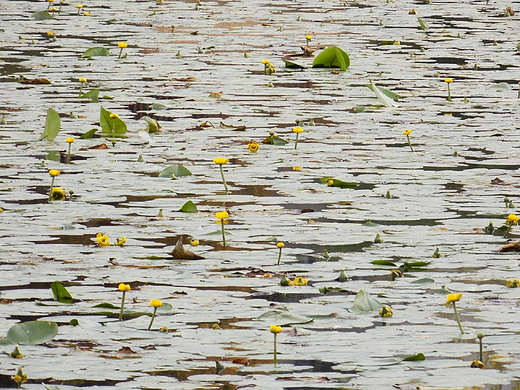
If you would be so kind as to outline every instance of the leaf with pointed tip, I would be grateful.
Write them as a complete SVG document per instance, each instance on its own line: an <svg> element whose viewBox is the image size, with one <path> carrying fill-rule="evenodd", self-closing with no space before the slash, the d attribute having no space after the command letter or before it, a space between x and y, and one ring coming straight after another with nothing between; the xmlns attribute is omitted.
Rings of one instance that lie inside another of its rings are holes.
<svg viewBox="0 0 520 390"><path fill-rule="evenodd" d="M62 283L56 281L51 284L51 288L55 300L61 303L72 303L73 299L73 298L66 288L64 287Z"/></svg>
<svg viewBox="0 0 520 390"><path fill-rule="evenodd" d="M348 54L344 51L338 47L335 46L324 49L320 54L318 54L315 58L312 65L313 68L318 68L322 67L329 68L338 68L344 71L348 68L350 64L350 60Z"/></svg>
<svg viewBox="0 0 520 390"><path fill-rule="evenodd" d="M46 139L50 141L54 140L58 134L61 128L61 120L59 115L57 111L50 107L47 112L46 121L44 131L40 139L41 140Z"/></svg>
<svg viewBox="0 0 520 390"><path fill-rule="evenodd" d="M84 58L86 57L103 56L109 56L110 54L108 50L106 48L102 47L93 47L88 49L80 56Z"/></svg>
<svg viewBox="0 0 520 390"><path fill-rule="evenodd" d="M90 91L81 95L81 98L90 99L91 99L91 102L96 103L100 102L99 101L99 96L100 90L98 89L94 89Z"/></svg>
<svg viewBox="0 0 520 390"><path fill-rule="evenodd" d="M180 210L181 212L190 213L195 213L198 211L196 205L190 200L189 200L182 206Z"/></svg>
<svg viewBox="0 0 520 390"><path fill-rule="evenodd" d="M285 67L291 69L305 69L305 67L301 65L288 60L283 60L285 64Z"/></svg>
<svg viewBox="0 0 520 390"><path fill-rule="evenodd" d="M294 324L303 324L308 323L314 320L311 318L291 313L289 311L281 310L273 310L265 313L259 316L258 319L267 320L271 322L269 323L275 324L281 326L288 326Z"/></svg>
<svg viewBox="0 0 520 390"><path fill-rule="evenodd" d="M422 361L426 359L425 355L422 353L417 353L419 354L409 356L402 359L402 361Z"/></svg>
<svg viewBox="0 0 520 390"><path fill-rule="evenodd" d="M174 178L179 177L188 176L192 175L192 172L188 169L182 165L171 165L159 173L158 177L165 178Z"/></svg>
<svg viewBox="0 0 520 390"><path fill-rule="evenodd" d="M363 312L378 310L382 307L382 304L374 298L367 292L362 289L356 294L353 305L355 310L356 309Z"/></svg>

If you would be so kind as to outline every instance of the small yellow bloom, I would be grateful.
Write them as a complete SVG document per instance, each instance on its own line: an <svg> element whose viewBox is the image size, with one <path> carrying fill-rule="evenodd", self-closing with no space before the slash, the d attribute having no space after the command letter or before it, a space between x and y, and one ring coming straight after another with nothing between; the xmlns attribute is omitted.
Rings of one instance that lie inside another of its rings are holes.
<svg viewBox="0 0 520 390"><path fill-rule="evenodd" d="M393 315L393 311L391 307L384 305L383 305L379 312L379 316L384 317L392 317Z"/></svg>
<svg viewBox="0 0 520 390"><path fill-rule="evenodd" d="M447 83L451 83L454 81L450 78L446 78L443 80Z"/></svg>
<svg viewBox="0 0 520 390"><path fill-rule="evenodd" d="M55 36L55 33L51 31L52 32L47 32L46 34L48 38L51 38Z"/></svg>
<svg viewBox="0 0 520 390"><path fill-rule="evenodd" d="M395 41L394 40L393 45L399 45L402 43L399 41Z"/></svg>
<svg viewBox="0 0 520 390"><path fill-rule="evenodd" d="M51 169L53 170L49 170L49 174L51 177L55 177L60 175L61 172L59 170Z"/></svg>
<svg viewBox="0 0 520 390"><path fill-rule="evenodd" d="M71 143L73 143L75 141L73 137L69 137L68 139L67 137L65 141L70 144Z"/></svg>
<svg viewBox="0 0 520 390"><path fill-rule="evenodd" d="M296 127L291 130L296 133L301 133L305 131L300 127Z"/></svg>
<svg viewBox="0 0 520 390"><path fill-rule="evenodd" d="M516 279L514 280L510 280L506 281L506 286L509 288L516 288L520 287L520 280L516 280Z"/></svg>
<svg viewBox="0 0 520 390"><path fill-rule="evenodd" d="M4 212L4 211L1 207L0 209L0 213Z"/></svg>
<svg viewBox="0 0 520 390"><path fill-rule="evenodd" d="M284 248L284 246L285 246L283 242L279 242L275 245L279 248Z"/></svg>
<svg viewBox="0 0 520 390"><path fill-rule="evenodd" d="M306 35L305 37L307 41L311 41L312 40L312 36L310 35Z"/></svg>
<svg viewBox="0 0 520 390"><path fill-rule="evenodd" d="M265 65L269 64L271 62L268 60L262 60L261 63Z"/></svg>
<svg viewBox="0 0 520 390"><path fill-rule="evenodd" d="M56 201L61 201L66 200L66 192L60 187L53 187L51 191L50 198L51 200Z"/></svg>
<svg viewBox="0 0 520 390"><path fill-rule="evenodd" d="M328 186L334 186L334 181L333 179L329 179L327 182Z"/></svg>
<svg viewBox="0 0 520 390"><path fill-rule="evenodd" d="M410 135L412 132L412 130L410 129L408 129L402 132L404 133L402 134L406 135Z"/></svg>
<svg viewBox="0 0 520 390"><path fill-rule="evenodd" d="M124 237L120 237L116 239L116 241L115 245L118 246L122 246L127 242L126 237L122 236Z"/></svg>
<svg viewBox="0 0 520 390"><path fill-rule="evenodd" d="M300 166L295 166L291 168L295 171L300 171L304 168Z"/></svg>
<svg viewBox="0 0 520 390"><path fill-rule="evenodd" d="M506 224L511 225L518 225L518 223L520 219L517 215L513 214L511 214L507 217Z"/></svg>
<svg viewBox="0 0 520 390"><path fill-rule="evenodd" d="M227 211L220 211L222 212L217 212L215 215L217 219L222 220L223 220L229 217L229 215Z"/></svg>
<svg viewBox="0 0 520 390"><path fill-rule="evenodd" d="M78 81L82 83L86 83L87 81L87 79L83 77L80 77Z"/></svg>
<svg viewBox="0 0 520 390"><path fill-rule="evenodd" d="M59 10L55 7L52 7L49 11L53 12L57 12Z"/></svg>
<svg viewBox="0 0 520 390"><path fill-rule="evenodd" d="M195 239L191 240L190 241L190 245L194 246L198 246L199 244L199 240Z"/></svg>
<svg viewBox="0 0 520 390"><path fill-rule="evenodd" d="M247 146L250 152L255 153L259 150L260 145L256 142L252 142L247 145Z"/></svg>
<svg viewBox="0 0 520 390"><path fill-rule="evenodd" d="M110 118L118 118L119 116L119 115L115 113L111 113L110 116Z"/></svg>
<svg viewBox="0 0 520 390"><path fill-rule="evenodd" d="M79 9L83 8L83 5L79 4L77 6L78 10Z"/></svg>
<svg viewBox="0 0 520 390"><path fill-rule="evenodd" d="M128 46L126 42L119 42L118 45L118 47L122 48L126 48Z"/></svg>
<svg viewBox="0 0 520 390"><path fill-rule="evenodd" d="M150 301L150 306L157 308L162 306L163 303L160 300L154 299Z"/></svg>
<svg viewBox="0 0 520 390"><path fill-rule="evenodd" d="M297 277L293 280L293 284L296 286L306 286L307 284L307 280L305 278L301 277Z"/></svg>
<svg viewBox="0 0 520 390"><path fill-rule="evenodd" d="M129 291L131 290L131 286L127 284L121 283L118 286L118 290L120 291L127 292L125 291Z"/></svg>
<svg viewBox="0 0 520 390"><path fill-rule="evenodd" d="M462 293L458 293L460 294L451 294L447 295L446 300L447 303L451 303L459 301L462 297Z"/></svg>
<svg viewBox="0 0 520 390"><path fill-rule="evenodd" d="M216 158L212 161L216 164L223 165L228 163L229 161L229 159L225 158L217 157L219 158Z"/></svg>
<svg viewBox="0 0 520 390"><path fill-rule="evenodd" d="M83 15L86 16L90 16L90 13L85 11Z"/></svg>
<svg viewBox="0 0 520 390"><path fill-rule="evenodd" d="M102 233L98 233L96 237L96 238L98 245L98 246L103 247L108 246L110 245L109 238L107 235L103 235Z"/></svg>
<svg viewBox="0 0 520 390"><path fill-rule="evenodd" d="M282 330L281 326L275 325L271 325L269 329L270 332L274 334L277 334L282 332Z"/></svg>
<svg viewBox="0 0 520 390"><path fill-rule="evenodd" d="M215 323L211 325L211 328L214 330L219 330L222 328L218 325L220 324Z"/></svg>

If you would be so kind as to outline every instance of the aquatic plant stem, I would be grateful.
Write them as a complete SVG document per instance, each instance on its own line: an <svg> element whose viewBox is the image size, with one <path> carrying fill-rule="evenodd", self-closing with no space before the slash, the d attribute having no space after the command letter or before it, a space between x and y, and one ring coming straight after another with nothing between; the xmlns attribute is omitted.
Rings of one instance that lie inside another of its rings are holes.
<svg viewBox="0 0 520 390"><path fill-rule="evenodd" d="M510 224L507 224L507 229L503 237L506 238L510 231L512 226L512 223L508 223Z"/></svg>
<svg viewBox="0 0 520 390"><path fill-rule="evenodd" d="M274 333L274 346L273 357L274 355L273 362L275 364L277 364L277 333Z"/></svg>
<svg viewBox="0 0 520 390"><path fill-rule="evenodd" d="M224 219L222 219L221 222L222 241L224 251L226 248L226 241L225 236Z"/></svg>
<svg viewBox="0 0 520 390"><path fill-rule="evenodd" d="M69 164L70 164L71 160L71 143L69 143L68 148L67 158L66 163Z"/></svg>
<svg viewBox="0 0 520 390"><path fill-rule="evenodd" d="M411 152L414 152L414 150L411 143L409 135L407 133L406 137L407 135L407 142L411 150Z"/></svg>
<svg viewBox="0 0 520 390"><path fill-rule="evenodd" d="M219 164L220 168L220 171L222 180L225 190L226 194L229 194L229 190L225 179L223 168L223 164Z"/></svg>
<svg viewBox="0 0 520 390"><path fill-rule="evenodd" d="M450 83L448 81L447 86L447 91L448 97L447 95L447 100L450 101L452 100L451 95Z"/></svg>
<svg viewBox="0 0 520 390"><path fill-rule="evenodd" d="M465 334L465 333L462 326L458 312L455 302L452 302L454 310L455 315L456 317L457 323L459 327L461 334Z"/></svg>
<svg viewBox="0 0 520 390"><path fill-rule="evenodd" d="M479 361L483 362L483 340L482 342L483 337L478 337L479 339Z"/></svg>
<svg viewBox="0 0 520 390"><path fill-rule="evenodd" d="M119 321L122 321L123 319L124 306L126 291L121 292L123 293L122 298L120 311L119 316Z"/></svg>
<svg viewBox="0 0 520 390"><path fill-rule="evenodd" d="M299 133L296 133L295 146L295 150L296 148L297 150L298 142Z"/></svg>
<svg viewBox="0 0 520 390"><path fill-rule="evenodd" d="M54 175L51 180L51 183L49 193L49 199L47 200L52 201L52 194L54 186L54 182L55 178Z"/></svg>
<svg viewBox="0 0 520 390"><path fill-rule="evenodd" d="M150 330L154 321L156 315L157 309L157 307L154 307L154 309L150 323L147 329L148 330Z"/></svg>
<svg viewBox="0 0 520 390"><path fill-rule="evenodd" d="M282 253L282 251L283 247L279 247L279 253L278 258L277 265L281 265L280 264Z"/></svg>

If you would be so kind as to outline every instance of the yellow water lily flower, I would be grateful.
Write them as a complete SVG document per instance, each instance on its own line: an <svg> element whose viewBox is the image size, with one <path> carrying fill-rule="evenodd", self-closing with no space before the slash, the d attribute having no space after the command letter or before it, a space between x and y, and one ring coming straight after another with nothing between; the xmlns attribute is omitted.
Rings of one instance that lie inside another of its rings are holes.
<svg viewBox="0 0 520 390"><path fill-rule="evenodd" d="M274 334L277 334L282 332L282 327L277 325L271 325L269 329L270 332Z"/></svg>
<svg viewBox="0 0 520 390"><path fill-rule="evenodd" d="M109 238L108 236L101 233L98 233L96 237L96 239L98 246L103 247L109 246L110 245Z"/></svg>
<svg viewBox="0 0 520 390"><path fill-rule="evenodd" d="M120 291L127 292L125 291L129 291L131 290L131 286L127 284L121 283L118 286L118 290Z"/></svg>
<svg viewBox="0 0 520 390"><path fill-rule="evenodd" d="M268 60L262 60L261 63L265 65L269 64L271 62Z"/></svg>
<svg viewBox="0 0 520 390"><path fill-rule="evenodd" d="M48 170L50 171L48 172L51 177L55 177L60 175L61 172L60 171L55 169L50 169L52 170Z"/></svg>
<svg viewBox="0 0 520 390"><path fill-rule="evenodd" d="M307 41L311 41L312 40L312 36L310 35L306 35L305 37Z"/></svg>
<svg viewBox="0 0 520 390"><path fill-rule="evenodd" d="M305 278L301 277L296 277L293 281L293 285L298 286L306 286L307 284L307 280Z"/></svg>
<svg viewBox="0 0 520 390"><path fill-rule="evenodd" d="M446 78L443 80L447 83L452 83L453 82L452 78Z"/></svg>
<svg viewBox="0 0 520 390"><path fill-rule="evenodd" d="M278 248L284 248L284 246L285 246L283 242L279 242L276 244Z"/></svg>
<svg viewBox="0 0 520 390"><path fill-rule="evenodd" d="M296 133L301 133L305 131L300 127L295 127L291 130Z"/></svg>
<svg viewBox="0 0 520 390"><path fill-rule="evenodd" d="M260 145L256 142L252 142L247 145L249 151L253 153L256 153L259 149Z"/></svg>
<svg viewBox="0 0 520 390"><path fill-rule="evenodd" d="M118 45L118 47L122 48L126 48L128 46L126 42L119 42Z"/></svg>
<svg viewBox="0 0 520 390"><path fill-rule="evenodd" d="M412 132L412 130L410 129L408 129L402 132L404 133L402 134L406 135L410 135Z"/></svg>
<svg viewBox="0 0 520 390"><path fill-rule="evenodd" d="M227 211L220 211L222 212L217 212L215 215L217 219L221 220L225 219L229 217L229 215Z"/></svg>
<svg viewBox="0 0 520 390"><path fill-rule="evenodd" d="M291 168L295 171L300 171L304 168L300 166L295 166Z"/></svg>
<svg viewBox="0 0 520 390"><path fill-rule="evenodd" d="M68 139L67 137L65 141L68 143L72 143L76 140L72 137L69 137Z"/></svg>
<svg viewBox="0 0 520 390"><path fill-rule="evenodd" d="M393 315L393 311L391 307L384 305L383 305L379 312L379 316L384 317L392 317Z"/></svg>
<svg viewBox="0 0 520 390"><path fill-rule="evenodd" d="M459 302L462 297L462 293L457 293L459 294L448 294L446 298L446 302L448 303Z"/></svg>
<svg viewBox="0 0 520 390"><path fill-rule="evenodd" d="M230 159L224 158L218 157L220 158L216 158L212 161L216 164L223 165L228 163Z"/></svg>
<svg viewBox="0 0 520 390"><path fill-rule="evenodd" d="M87 81L87 79L83 77L79 78L78 81L82 83L86 83Z"/></svg>
<svg viewBox="0 0 520 390"><path fill-rule="evenodd" d="M66 194L65 190L60 187L53 187L50 193L50 200L55 201L61 201L66 200Z"/></svg>
<svg viewBox="0 0 520 390"><path fill-rule="evenodd" d="M126 237L122 236L124 237L120 237L116 239L116 241L115 245L118 246L123 246L126 242L127 241Z"/></svg>
<svg viewBox="0 0 520 390"><path fill-rule="evenodd" d="M518 223L520 219L520 217L514 214L511 214L507 217L506 224L513 225L518 225Z"/></svg>
<svg viewBox="0 0 520 390"><path fill-rule="evenodd" d="M153 308L161 307L163 305L162 301L161 301L157 299L154 299L150 301L150 306L155 307Z"/></svg>
<svg viewBox="0 0 520 390"><path fill-rule="evenodd" d="M110 116L110 118L114 118L114 119L119 117L119 115L115 113L111 113Z"/></svg>

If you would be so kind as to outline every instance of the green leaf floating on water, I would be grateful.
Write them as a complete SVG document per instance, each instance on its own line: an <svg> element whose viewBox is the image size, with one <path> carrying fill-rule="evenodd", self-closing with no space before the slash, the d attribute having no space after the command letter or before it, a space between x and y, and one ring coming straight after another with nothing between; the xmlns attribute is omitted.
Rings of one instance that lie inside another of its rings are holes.
<svg viewBox="0 0 520 390"><path fill-rule="evenodd" d="M117 306L113 304L107 302L103 302L103 303L98 304L92 307L101 308L108 308L118 310L120 309L120 306Z"/></svg>
<svg viewBox="0 0 520 390"><path fill-rule="evenodd" d="M188 169L182 165L171 165L159 173L158 177L165 178L174 178L179 177L188 176L192 175L192 172Z"/></svg>
<svg viewBox="0 0 520 390"><path fill-rule="evenodd" d="M174 310L172 305L168 303L164 302L163 302L162 306L158 307L157 312L156 314L162 316L172 315Z"/></svg>
<svg viewBox="0 0 520 390"><path fill-rule="evenodd" d="M99 101L99 96L100 90L98 89L94 89L90 91L81 95L81 98L90 99L91 99L91 102L96 103L100 102Z"/></svg>
<svg viewBox="0 0 520 390"><path fill-rule="evenodd" d="M73 299L73 298L66 288L60 283L60 282L56 281L52 283L51 287L53 294L55 300L61 303L72 303Z"/></svg>
<svg viewBox="0 0 520 390"><path fill-rule="evenodd" d="M82 139L91 139L98 130L97 128L94 128L86 132L79 137Z"/></svg>
<svg viewBox="0 0 520 390"><path fill-rule="evenodd" d="M288 60L283 60L286 68L295 69L305 69L305 67L301 65Z"/></svg>
<svg viewBox="0 0 520 390"><path fill-rule="evenodd" d="M181 208L180 211L182 212L191 213L195 213L198 211L196 205L190 200L191 201L187 201Z"/></svg>
<svg viewBox="0 0 520 390"><path fill-rule="evenodd" d="M379 87L372 83L368 84L365 84L365 86L372 90L375 93L374 88L378 88L380 92L387 96L391 99L395 101L400 101L398 100L402 97L401 96L387 89L380 87Z"/></svg>
<svg viewBox="0 0 520 390"><path fill-rule="evenodd" d="M325 49L315 57L312 66L314 68L319 68L323 67L328 68L338 68L344 71L348 68L350 64L350 60L348 54L340 48L334 46Z"/></svg>
<svg viewBox="0 0 520 390"><path fill-rule="evenodd" d="M382 265L386 266L397 267L397 264L389 260L374 260L370 262L375 265Z"/></svg>
<svg viewBox="0 0 520 390"><path fill-rule="evenodd" d="M367 312L371 311L378 310L382 307L382 304L374 298L367 292L365 290L361 289L356 295L354 300L353 309L363 312Z"/></svg>
<svg viewBox="0 0 520 390"><path fill-rule="evenodd" d="M44 131L40 139L41 140L46 139L50 141L54 140L58 134L61 128L61 120L59 115L57 111L50 107L47 112L46 121Z"/></svg>
<svg viewBox="0 0 520 390"><path fill-rule="evenodd" d="M52 19L52 15L48 12L46 11L38 11L31 14L31 17L36 20L47 20Z"/></svg>
<svg viewBox="0 0 520 390"><path fill-rule="evenodd" d="M352 291L337 287L325 287L327 286L319 288L319 292L324 295L326 295L331 292L343 294L351 295L355 294Z"/></svg>
<svg viewBox="0 0 520 390"><path fill-rule="evenodd" d="M257 318L264 320L269 321L273 324L281 326L288 326L294 324L303 324L308 323L313 321L313 319L295 314L293 314L287 311L281 310L272 310L261 315Z"/></svg>
<svg viewBox="0 0 520 390"><path fill-rule="evenodd" d="M86 57L103 56L109 56L110 54L108 50L106 48L102 47L93 47L88 49L80 56L84 58Z"/></svg>
<svg viewBox="0 0 520 390"><path fill-rule="evenodd" d="M11 327L8 331L6 337L0 338L0 345L11 344L28 344L32 345L45 343L55 337L58 332L58 326L56 322L46 321L30 321L18 324Z"/></svg>
<svg viewBox="0 0 520 390"><path fill-rule="evenodd" d="M102 130L104 136L119 137L124 137L127 131L127 125L118 117L111 118L110 116L112 113L102 107L100 109L100 123Z"/></svg>
<svg viewBox="0 0 520 390"><path fill-rule="evenodd" d="M329 187L350 188L354 188L358 186L358 184L353 182L349 182L343 181L342 180L328 177L325 177L320 179L322 183L326 183Z"/></svg>
<svg viewBox="0 0 520 390"><path fill-rule="evenodd" d="M418 354L406 357L403 359L401 360L404 361L421 361L426 359L425 355L422 353L418 353Z"/></svg>

